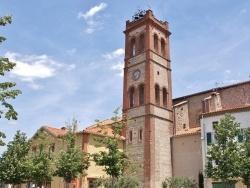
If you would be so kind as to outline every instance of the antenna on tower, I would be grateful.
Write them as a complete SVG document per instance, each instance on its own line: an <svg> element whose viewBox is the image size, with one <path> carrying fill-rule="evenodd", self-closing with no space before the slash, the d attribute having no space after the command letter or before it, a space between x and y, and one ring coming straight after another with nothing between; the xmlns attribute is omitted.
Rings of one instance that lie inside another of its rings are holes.
<svg viewBox="0 0 250 188"><path fill-rule="evenodd" d="M143 18L146 13L146 12L147 11L138 9L136 13L135 13L133 17L133 21L136 21L142 18Z"/></svg>

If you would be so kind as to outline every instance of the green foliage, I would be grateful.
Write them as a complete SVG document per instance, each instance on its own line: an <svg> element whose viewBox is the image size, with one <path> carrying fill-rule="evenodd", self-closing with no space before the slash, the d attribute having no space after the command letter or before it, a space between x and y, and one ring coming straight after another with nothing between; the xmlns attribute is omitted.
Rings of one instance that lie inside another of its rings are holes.
<svg viewBox="0 0 250 188"><path fill-rule="evenodd" d="M107 175L111 176L113 180L117 178L122 175L124 170L130 166L131 166L127 153L124 151L120 150L119 146L119 142L121 142L122 136L121 138L122 131L125 125L126 125L127 119L125 118L118 118L119 110L121 108L117 108L114 112L114 116L112 117L113 123L109 125L104 125L106 126L101 125L99 121L97 121L97 126L101 128L100 134L103 134L104 136L97 137L94 139L98 142L97 143L96 147L100 147L103 146L108 150L104 151L101 151L98 153L93 154L94 161L95 161L97 165L102 166L104 167L104 171L108 174ZM108 136L107 133L107 129L111 129L113 134L113 136Z"/></svg>
<svg viewBox="0 0 250 188"><path fill-rule="evenodd" d="M115 180L113 187L116 188L135 188L140 187L141 183L138 177L137 176L123 175L116 179ZM94 183L94 187L96 188L101 187L108 188L112 188L112 179L98 178L100 179L95 180Z"/></svg>
<svg viewBox="0 0 250 188"><path fill-rule="evenodd" d="M244 140L241 146L240 158L241 164L241 168L240 166L241 172L241 178L243 179L243 183L249 187L250 185L250 153L250 128L247 128L244 132Z"/></svg>
<svg viewBox="0 0 250 188"><path fill-rule="evenodd" d="M198 178L199 184L199 188L204 188L204 177L202 173L200 172L199 171Z"/></svg>
<svg viewBox="0 0 250 188"><path fill-rule="evenodd" d="M89 157L87 153L83 151L82 150L80 146L75 146L76 135L72 131L72 126L76 121L74 118L71 126L70 124L67 125L68 131L68 132L64 138L67 144L67 148L66 151L61 151L60 154L59 158L56 162L56 168L55 175L63 178L66 183L69 183L79 176L85 176L84 170L87 170L90 164L89 161Z"/></svg>
<svg viewBox="0 0 250 188"><path fill-rule="evenodd" d="M30 141L28 141L26 136L24 133L20 133L18 130L14 138L14 139L7 144L7 151L5 151L0 159L0 181L4 182L6 184L13 184L15 185L20 184L26 181L28 177L28 173L29 171L27 163L27 158L28 152L30 148Z"/></svg>
<svg viewBox="0 0 250 188"><path fill-rule="evenodd" d="M162 187L163 188L167 188L167 184L168 185L166 181L163 181L161 185Z"/></svg>
<svg viewBox="0 0 250 188"><path fill-rule="evenodd" d="M37 138L37 150L32 153L28 158L29 172L29 180L37 184L41 183L50 182L54 172L52 167L54 160L53 153L49 150L53 143L52 140L50 136L47 132L43 131L40 132L39 131L35 138ZM35 140L32 141L35 142Z"/></svg>
<svg viewBox="0 0 250 188"><path fill-rule="evenodd" d="M234 183L236 178L240 177L240 167L239 148L237 143L235 139L239 132L238 127L239 127L239 123L234 122L235 118L229 114L226 114L220 121L219 125L215 127L216 143L213 143L208 151L207 156L208 162L207 162L205 171L208 178L212 178L214 180L218 180L224 182L225 184L229 184ZM213 165L214 162L217 165Z"/></svg>
<svg viewBox="0 0 250 188"><path fill-rule="evenodd" d="M2 132L0 132L0 146L4 146L5 144L1 138L6 138L6 135Z"/></svg>
<svg viewBox="0 0 250 188"><path fill-rule="evenodd" d="M192 188L196 187L197 183L197 181L196 180L185 177L168 177L170 178L166 178L165 181L162 182L162 187L165 188L168 186L170 188Z"/></svg>
<svg viewBox="0 0 250 188"><path fill-rule="evenodd" d="M5 116L5 118L9 120L12 119L16 120L17 118L17 112L16 112L11 104L6 101L10 99L15 99L17 95L21 94L21 91L19 90L9 90L17 84L13 82L3 82L1 83L0 84L0 102L3 107L3 109L0 109L0 118L3 113ZM4 58L0 56L0 76L4 76L5 72L8 72L13 69L16 64L11 62L10 62L8 58ZM10 24L12 20L12 17L9 15L5 15L7 16L0 17L0 26L5 26L6 24ZM0 36L0 43L6 40L6 38L2 36Z"/></svg>

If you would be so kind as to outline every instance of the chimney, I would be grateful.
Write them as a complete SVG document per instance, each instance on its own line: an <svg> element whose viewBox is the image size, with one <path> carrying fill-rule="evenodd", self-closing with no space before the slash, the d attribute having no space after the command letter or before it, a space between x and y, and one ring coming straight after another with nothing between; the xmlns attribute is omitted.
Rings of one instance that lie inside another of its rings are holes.
<svg viewBox="0 0 250 188"><path fill-rule="evenodd" d="M211 104L210 102L211 107L211 111L215 111L223 109L222 108L220 94L219 93L213 92L211 95Z"/></svg>
<svg viewBox="0 0 250 188"><path fill-rule="evenodd" d="M78 127L77 120L75 120L73 124L73 131L75 134L78 130Z"/></svg>

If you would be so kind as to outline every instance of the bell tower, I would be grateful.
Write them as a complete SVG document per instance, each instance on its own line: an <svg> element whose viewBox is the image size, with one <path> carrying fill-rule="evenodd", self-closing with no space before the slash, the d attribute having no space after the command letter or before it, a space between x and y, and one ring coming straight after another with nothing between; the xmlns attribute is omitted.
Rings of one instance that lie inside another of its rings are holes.
<svg viewBox="0 0 250 188"><path fill-rule="evenodd" d="M133 21L126 21L125 40L125 58L124 77L123 100L123 112L130 119L126 129L126 147L130 153L130 157L133 163L139 165L139 169L138 174L143 182L143 188L156 188L161 187L161 184L164 179L172 176L171 151L170 136L171 138L173 130L172 105L172 88L170 63L169 42L169 38L170 34L167 22L163 22L156 19L151 10L143 11L139 10L133 17Z"/></svg>

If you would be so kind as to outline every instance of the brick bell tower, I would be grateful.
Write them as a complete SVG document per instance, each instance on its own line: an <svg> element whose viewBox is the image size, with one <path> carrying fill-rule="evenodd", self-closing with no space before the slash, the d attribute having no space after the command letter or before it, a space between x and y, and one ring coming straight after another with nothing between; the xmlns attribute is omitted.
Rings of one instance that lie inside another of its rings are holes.
<svg viewBox="0 0 250 188"><path fill-rule="evenodd" d="M126 131L126 148L129 150L131 159L135 164L140 165L138 175L142 178L144 188L156 188L161 187L161 184L164 179L172 176L171 154L170 139L173 131L172 108L172 89L169 46L169 39L170 33L168 29L168 23L157 20L154 16L152 10L144 11L139 10L133 17L133 21L126 21L125 40L125 57L124 78L123 101L123 111L129 119Z"/></svg>

